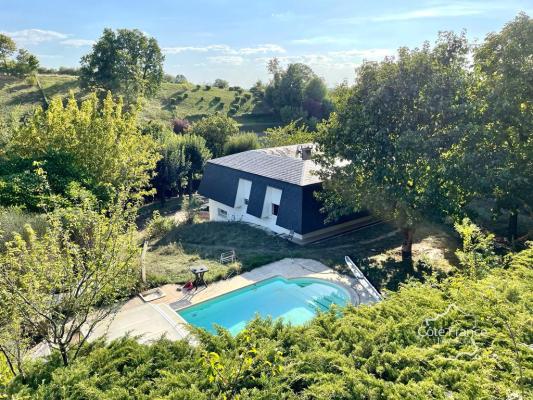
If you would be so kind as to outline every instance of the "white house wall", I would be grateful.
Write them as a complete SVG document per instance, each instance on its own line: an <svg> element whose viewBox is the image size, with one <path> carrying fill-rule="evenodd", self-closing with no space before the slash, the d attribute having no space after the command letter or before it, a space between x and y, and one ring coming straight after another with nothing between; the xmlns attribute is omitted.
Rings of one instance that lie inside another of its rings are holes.
<svg viewBox="0 0 533 400"><path fill-rule="evenodd" d="M280 192L279 194L273 191L270 196L265 196L265 200L263 209L264 215L261 219L246 213L246 207L230 207L224 204L211 199L209 199L209 204L210 220L213 221L244 222L260 226L279 234L288 234L291 232L287 229L276 225L277 217L270 214L270 209L272 202L279 205L279 201L281 197L281 191L278 189L274 189ZM223 210L227 212L227 217L225 218L220 216L218 212L219 209ZM294 233L294 238L301 238L301 235ZM265 213L265 205L268 204L268 213Z"/></svg>

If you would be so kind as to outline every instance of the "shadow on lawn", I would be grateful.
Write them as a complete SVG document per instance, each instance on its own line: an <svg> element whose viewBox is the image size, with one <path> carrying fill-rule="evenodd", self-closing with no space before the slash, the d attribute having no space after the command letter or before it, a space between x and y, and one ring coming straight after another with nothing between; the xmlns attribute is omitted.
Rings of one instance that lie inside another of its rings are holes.
<svg viewBox="0 0 533 400"><path fill-rule="evenodd" d="M314 259L342 273L349 274L344 263L344 256L349 255L378 289L396 290L401 283L409 279L424 280L424 275L434 272L431 266L416 258L414 262L402 262L393 251L401 245L401 237L391 225L382 224L305 246L300 246L251 226L241 223L204 222L192 225L182 225L175 228L152 246L152 252L170 258L186 255L197 255L200 260L218 261L221 253L230 250L235 250L242 272L285 258L305 258ZM378 260L372 256L389 255Z"/></svg>

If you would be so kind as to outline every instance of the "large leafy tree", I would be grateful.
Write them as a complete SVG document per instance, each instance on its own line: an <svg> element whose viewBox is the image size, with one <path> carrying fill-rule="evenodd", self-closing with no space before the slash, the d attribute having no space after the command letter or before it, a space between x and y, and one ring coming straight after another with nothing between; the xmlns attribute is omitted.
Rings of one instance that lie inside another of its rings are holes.
<svg viewBox="0 0 533 400"><path fill-rule="evenodd" d="M272 79L265 91L265 100L272 108L282 121L287 123L291 121L300 119L309 120L315 124L318 120L328 116L331 109L330 102L326 99L327 89L323 80L316 75L309 66L299 63L290 64L286 69L281 68L277 60L273 59L269 64L269 71L272 75Z"/></svg>
<svg viewBox="0 0 533 400"><path fill-rule="evenodd" d="M481 193L496 200L496 212L504 209L509 211L509 236L512 240L517 236L518 216L520 208L531 214L533 210L533 43L533 21L523 12L497 33L490 33L474 53L475 69L478 79L475 94L480 104L480 119L484 129L477 135L469 138L467 151L472 154L471 160L473 165L472 172L476 174Z"/></svg>
<svg viewBox="0 0 533 400"><path fill-rule="evenodd" d="M221 114L217 114L208 116L192 124L188 131L189 133L205 138L207 148L211 151L213 157L221 157L224 153L224 146L229 137L239 133L239 128L237 122L231 118Z"/></svg>
<svg viewBox="0 0 533 400"><path fill-rule="evenodd" d="M0 61L2 61L4 70L7 71L8 67L8 59L16 50L16 45L14 41L8 36L0 33Z"/></svg>
<svg viewBox="0 0 533 400"><path fill-rule="evenodd" d="M153 96L158 90L163 79L163 65L164 57L155 38L149 38L139 30L118 29L116 32L110 29L105 29L102 36L94 46L92 52L81 58L80 79L82 88L110 90L115 93L123 95L129 100L133 100L139 96Z"/></svg>
<svg viewBox="0 0 533 400"><path fill-rule="evenodd" d="M400 48L397 58L387 58L380 63L366 62L358 69L355 87L342 89L338 97L338 110L321 129L318 139L324 154L319 160L324 168L325 191L322 196L327 210L332 217L366 208L381 217L394 220L403 231L405 239L402 248L404 258L411 258L413 234L418 224L425 218L440 218L455 212L466 200L468 194L460 185L461 177L454 158L453 146L469 127L468 122L470 106L467 100L469 77L465 69L468 46L464 37L443 33L433 48L427 43L419 49Z"/></svg>
<svg viewBox="0 0 533 400"><path fill-rule="evenodd" d="M190 197L192 194L193 180L201 173L207 160L211 157L211 153L206 146L206 142L204 138L191 134L177 135L164 128L155 134L158 139L161 157L156 166L156 173L153 179L153 183L157 191L157 195L163 204L167 196L177 194L181 195L185 186Z"/></svg>
<svg viewBox="0 0 533 400"><path fill-rule="evenodd" d="M37 108L27 121L16 128L6 147L5 155L0 160L3 167L0 176L0 199L5 204L24 205L35 209L46 194L67 197L72 185L80 186L91 191L97 198L105 202L111 201L118 191L126 191L132 196L141 196L147 192L150 179L158 157L156 145L151 137L142 135L137 124L137 109L133 108L130 112L124 112L122 102L115 102L110 93L102 103L94 93L79 105L73 96L64 104L60 97L53 98L47 110ZM33 202L28 203L32 198L37 199Z"/></svg>
<svg viewBox="0 0 533 400"><path fill-rule="evenodd" d="M54 211L47 216L48 228L42 236L38 236L30 225L26 226L24 235L16 234L13 240L6 244L6 251L0 254L0 296L3 300L2 327L19 327L18 329L0 330L0 348L9 359L12 365L19 365L16 355L35 339L43 340L60 353L63 364L68 365L71 360L77 357L79 351L97 325L112 314L118 306L117 299L130 293L135 287L138 280L137 264L139 252L133 210L122 199L104 212L93 211L94 205L87 203L80 208Z"/></svg>
<svg viewBox="0 0 533 400"><path fill-rule="evenodd" d="M39 61L37 57L24 49L19 49L18 53L16 57L16 63L14 64L13 71L17 76L22 77L28 76L36 73L39 66Z"/></svg>

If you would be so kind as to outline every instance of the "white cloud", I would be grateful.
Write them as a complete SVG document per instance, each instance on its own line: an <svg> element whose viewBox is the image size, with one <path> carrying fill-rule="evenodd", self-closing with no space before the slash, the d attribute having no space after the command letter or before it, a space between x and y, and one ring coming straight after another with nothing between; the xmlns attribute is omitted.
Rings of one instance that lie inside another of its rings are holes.
<svg viewBox="0 0 533 400"><path fill-rule="evenodd" d="M67 34L49 30L33 29L27 29L18 31L8 32L2 31L2 33L7 35L11 37L18 45L38 44L43 42L66 39L70 36Z"/></svg>
<svg viewBox="0 0 533 400"><path fill-rule="evenodd" d="M350 40L345 39L347 38L328 36L318 36L314 37L304 38L291 40L291 44L302 45L310 45L329 44L333 44L346 43Z"/></svg>
<svg viewBox="0 0 533 400"><path fill-rule="evenodd" d="M391 49L383 48L373 48L369 49L357 49L341 51L333 51L328 53L330 56L341 59L347 60L351 59L356 58L375 61L380 60L387 56L391 56L395 54L395 50Z"/></svg>
<svg viewBox="0 0 533 400"><path fill-rule="evenodd" d="M358 17L336 18L328 20L329 23L340 24L338 23L357 24L367 22L379 22L406 21L420 19L447 17L458 17L484 14L492 11L505 9L506 5L502 3L474 2L449 2L447 3L437 3L433 6L414 9L408 11L391 13L381 15L364 17Z"/></svg>
<svg viewBox="0 0 533 400"><path fill-rule="evenodd" d="M92 46L95 42L94 40L82 39L69 39L59 42L62 44L68 46L77 47Z"/></svg>
<svg viewBox="0 0 533 400"><path fill-rule="evenodd" d="M186 52L196 52L200 53L211 52L217 52L230 55L244 55L272 53L285 53L285 49L279 45L273 44L263 44L252 47L236 48L223 44L214 44L216 45L198 46L189 46L169 47L165 47L162 49L165 54L178 54Z"/></svg>
<svg viewBox="0 0 533 400"><path fill-rule="evenodd" d="M398 21L418 19L428 18L449 17L455 17L476 15L485 13L502 7L493 4L481 3L453 3L444 5L417 9L405 12L387 14L372 18L372 20L377 22Z"/></svg>
<svg viewBox="0 0 533 400"><path fill-rule="evenodd" d="M217 56L209 57L207 58L210 63L219 64L233 65L236 66L243 64L244 60L244 58L240 56L234 56L226 55L224 56Z"/></svg>
<svg viewBox="0 0 533 400"><path fill-rule="evenodd" d="M274 44L262 44L264 45L259 45L255 47L240 48L240 49L235 50L237 54L241 54L246 55L264 53L286 53L286 50L282 47L278 45Z"/></svg>

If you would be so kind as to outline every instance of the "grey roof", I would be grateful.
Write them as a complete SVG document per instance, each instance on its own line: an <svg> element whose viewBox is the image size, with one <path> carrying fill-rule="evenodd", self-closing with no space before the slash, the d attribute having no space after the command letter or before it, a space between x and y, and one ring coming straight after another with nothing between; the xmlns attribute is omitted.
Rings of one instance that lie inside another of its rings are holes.
<svg viewBox="0 0 533 400"><path fill-rule="evenodd" d="M304 186L321 182L321 180L314 172L319 170L318 164L311 160L303 160L300 156L298 152L302 145L291 145L264 149L252 150L239 153L210 160L209 163L218 165L285 182L300 186Z"/></svg>

